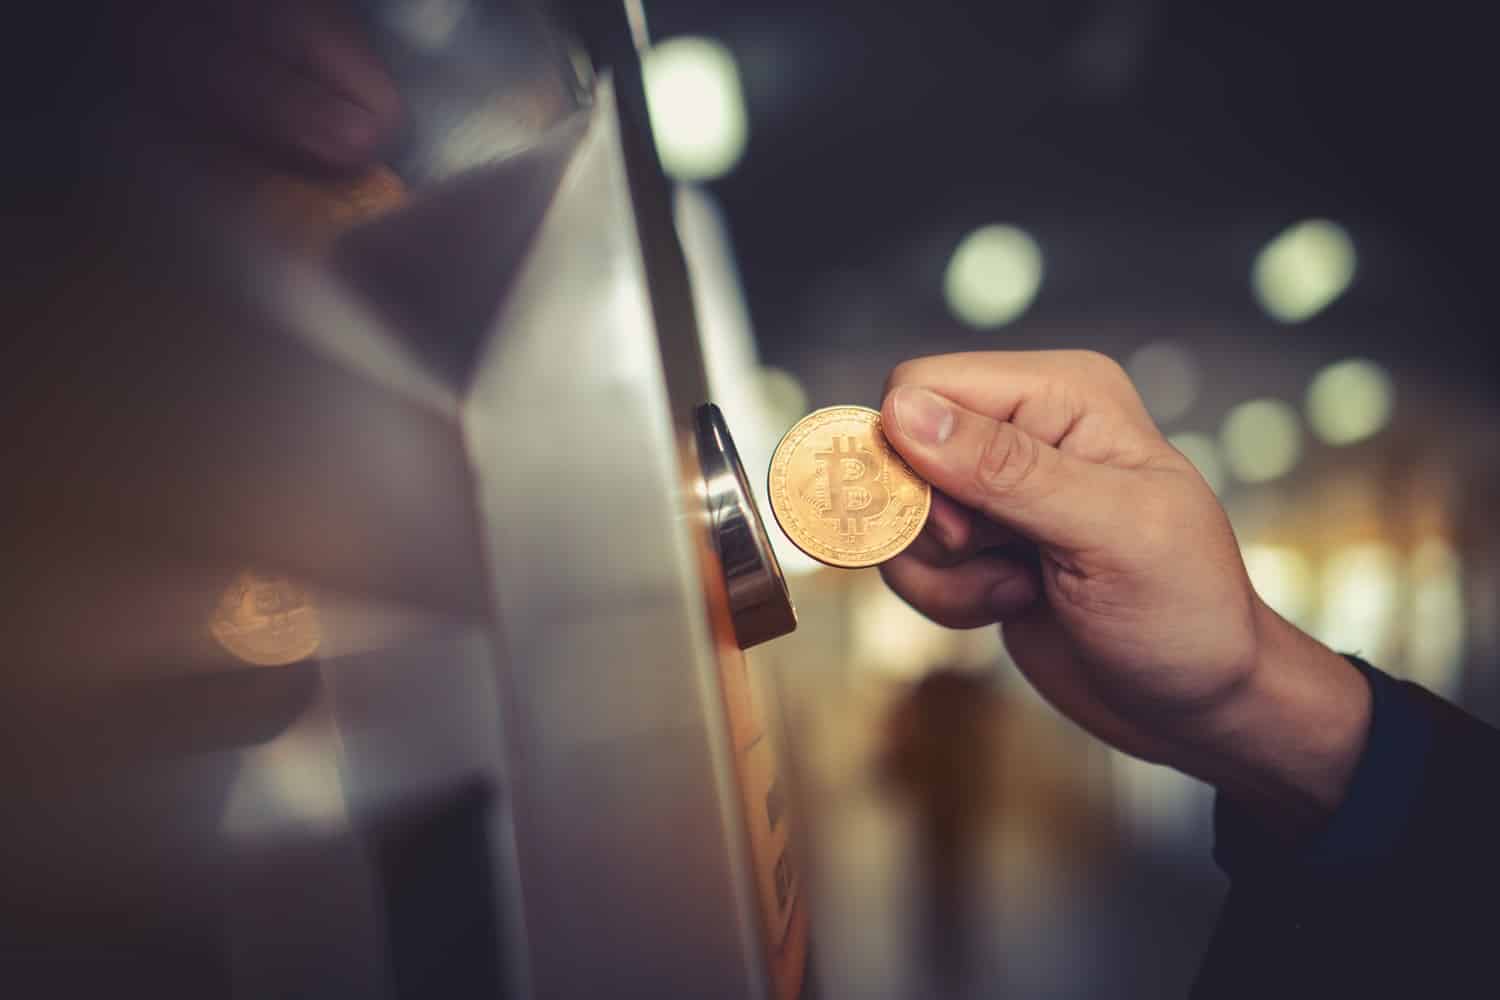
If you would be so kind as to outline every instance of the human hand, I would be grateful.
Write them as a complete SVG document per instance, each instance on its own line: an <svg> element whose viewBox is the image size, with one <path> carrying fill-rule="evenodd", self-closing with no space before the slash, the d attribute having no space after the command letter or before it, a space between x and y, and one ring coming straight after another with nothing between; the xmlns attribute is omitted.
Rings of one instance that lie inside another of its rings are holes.
<svg viewBox="0 0 1500 1000"><path fill-rule="evenodd" d="M135 25L135 71L156 102L190 118L204 134L215 134L245 148L287 159L299 168L340 172L367 167L401 124L402 110L396 86L371 48L347 0L157 0L145 8Z"/></svg>
<svg viewBox="0 0 1500 1000"><path fill-rule="evenodd" d="M916 608L942 624L968 628L999 621L1007 648L1028 680L1060 711L1103 740L1137 757L1174 766L1227 788L1249 803L1315 815L1336 805L1361 748L1368 723L1369 692L1353 666L1282 621L1257 597L1248 579L1227 516L1196 469L1156 429L1123 369L1100 354L1058 351L970 353L924 358L902 364L890 376L881 410L889 442L940 492L919 542L881 568L888 585Z"/></svg>

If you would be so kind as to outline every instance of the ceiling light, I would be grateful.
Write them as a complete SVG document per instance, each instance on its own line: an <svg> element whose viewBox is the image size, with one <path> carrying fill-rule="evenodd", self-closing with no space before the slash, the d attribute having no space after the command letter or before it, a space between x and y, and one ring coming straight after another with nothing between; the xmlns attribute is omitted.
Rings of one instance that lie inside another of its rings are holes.
<svg viewBox="0 0 1500 1000"><path fill-rule="evenodd" d="M742 158L748 139L748 119L739 73L733 56L722 43L708 38L684 36L654 44L644 55L642 65L650 120L659 156L666 172L681 181L709 180L726 174Z"/></svg>
<svg viewBox="0 0 1500 1000"><path fill-rule="evenodd" d="M1308 422L1319 438L1332 445L1348 445L1368 438L1384 427L1390 419L1393 392L1390 377L1382 367L1368 360L1350 359L1325 367L1310 384L1306 400Z"/></svg>
<svg viewBox="0 0 1500 1000"><path fill-rule="evenodd" d="M967 235L954 251L944 276L944 293L950 309L959 320L977 329L992 329L1013 321L1026 311L1034 299L1040 286L1043 269L1042 253L1036 241L1022 229L1008 225L987 225Z"/></svg>
<svg viewBox="0 0 1500 1000"><path fill-rule="evenodd" d="M1229 470L1236 478L1248 483L1266 482L1284 476L1296 464L1301 452L1301 433L1295 411L1283 401L1271 399L1260 399L1240 404L1229 412L1221 430L1220 441Z"/></svg>
<svg viewBox="0 0 1500 1000"><path fill-rule="evenodd" d="M1269 315L1285 324L1305 321L1324 309L1342 294L1352 281L1356 268L1356 254L1352 240L1341 226L1326 220L1309 220L1293 225L1273 238L1258 255L1252 268L1252 286L1257 299Z"/></svg>

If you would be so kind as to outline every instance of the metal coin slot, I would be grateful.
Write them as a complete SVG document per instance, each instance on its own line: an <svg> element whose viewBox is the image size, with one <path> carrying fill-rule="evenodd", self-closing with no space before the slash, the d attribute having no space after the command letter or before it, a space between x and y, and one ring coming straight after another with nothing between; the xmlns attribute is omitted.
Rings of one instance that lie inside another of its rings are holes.
<svg viewBox="0 0 1500 1000"><path fill-rule="evenodd" d="M796 616L783 575L773 551L739 457L720 410L714 404L703 404L695 410L697 445L704 482L710 532L722 566L736 639L741 649L746 649L795 630Z"/></svg>

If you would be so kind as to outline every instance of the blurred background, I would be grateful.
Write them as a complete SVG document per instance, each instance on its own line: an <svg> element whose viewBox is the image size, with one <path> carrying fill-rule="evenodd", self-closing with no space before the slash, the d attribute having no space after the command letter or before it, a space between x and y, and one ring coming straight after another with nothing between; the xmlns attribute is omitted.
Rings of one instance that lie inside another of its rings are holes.
<svg viewBox="0 0 1500 1000"><path fill-rule="evenodd" d="M1087 347L1124 363L1162 430L1197 465L1230 512L1254 585L1279 612L1341 651L1356 652L1493 720L1500 718L1496 656L1500 544L1490 513L1500 494L1500 406L1490 363L1494 185L1485 151L1496 89L1465 17L1404 5L1256 3L1235 8L1164 0L909 4L651 2L647 89L664 167L690 186L678 203L721 397L757 475L782 430L811 408L849 402L877 406L885 373L905 357L953 351ZM947 987L961 995L1165 997L1186 995L1226 885L1211 862L1211 791L1186 778L1103 749L1036 699L1017 678L994 629L952 633L925 622L884 589L876 573L822 569L776 537L802 626L756 655L776 663L812 830L819 970L837 995L906 996ZM745 305L733 305L734 274L694 257L694 232L727 228Z"/></svg>

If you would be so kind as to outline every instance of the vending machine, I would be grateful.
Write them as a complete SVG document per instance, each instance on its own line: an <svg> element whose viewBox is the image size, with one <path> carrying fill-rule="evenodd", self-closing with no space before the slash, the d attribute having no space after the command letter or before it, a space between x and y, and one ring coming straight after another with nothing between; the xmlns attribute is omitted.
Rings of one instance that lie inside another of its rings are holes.
<svg viewBox="0 0 1500 1000"><path fill-rule="evenodd" d="M0 838L0 962L8 996L461 997L796 997L810 994L808 912L774 694L753 650L796 628L796 616L754 498L761 472L745 469L708 374L693 282L674 218L675 193L655 159L638 55L649 43L638 8L483 0L416 3L374 0L358 19L402 97L403 129L389 156L355 183L268 175L246 186L200 176L159 147L131 151L129 175L87 211L111 235L39 259L3 378L8 437L5 724L7 816Z"/></svg>

